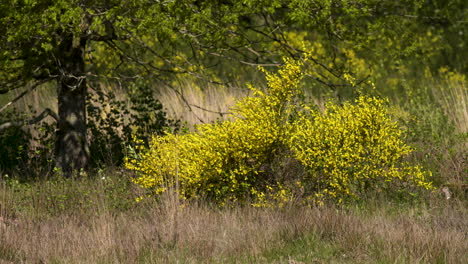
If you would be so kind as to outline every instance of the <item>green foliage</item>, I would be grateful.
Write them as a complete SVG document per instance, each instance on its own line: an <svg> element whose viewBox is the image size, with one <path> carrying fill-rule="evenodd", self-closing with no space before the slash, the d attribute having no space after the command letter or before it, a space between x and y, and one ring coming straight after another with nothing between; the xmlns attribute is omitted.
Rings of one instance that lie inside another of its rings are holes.
<svg viewBox="0 0 468 264"><path fill-rule="evenodd" d="M323 198L331 198L341 202L343 198L354 197L358 198L369 188L381 189L396 182L416 187L432 188L425 172L418 166L405 165L400 160L412 150L403 143L398 125L391 120L382 100L371 97L362 96L357 99L357 106L347 103L341 107L330 104L323 115L314 110L308 115L302 112L308 107L300 107L295 101L300 92L298 86L302 77L302 64L287 59L286 63L277 74L267 73L268 89L264 92L251 87L255 95L239 101L233 109L232 120L211 124L199 125L195 133L178 135L169 133L163 136L154 136L148 148L142 147L138 148L139 152L127 159L126 167L139 173L134 182L159 194L174 187L183 198L207 196L223 204L228 201L237 201L244 202L251 197L254 206L267 206L271 200L276 201L279 205L291 198L292 191L289 185L290 181L285 181L268 173L268 169L278 156L285 155L289 149L311 174L302 179L295 175L298 185L306 196L321 202Z"/></svg>
<svg viewBox="0 0 468 264"><path fill-rule="evenodd" d="M47 178L33 181L25 181L15 176L5 175L0 175L0 189L6 197L11 196L11 198L4 200L7 213L14 215L18 214L23 215L39 217L39 218L58 215L70 215L78 213L83 213L88 215L99 214L100 210L107 209L120 212L135 208L135 198L137 195L129 178L123 175L121 171L100 171L92 176L76 178L66 178L58 174L55 174Z"/></svg>
<svg viewBox="0 0 468 264"><path fill-rule="evenodd" d="M152 88L146 81L138 80L130 85L129 102L130 106L129 113L129 124L124 128L127 138L127 143L130 143L132 135L144 140L146 146L148 145L152 135L157 134L162 134L164 130L177 131L180 129L180 120L173 120L168 118L161 102L154 97ZM129 128L133 129L131 132Z"/></svg>
<svg viewBox="0 0 468 264"><path fill-rule="evenodd" d="M236 71L245 72L246 68L239 61L250 63L274 63L281 55L297 55L301 53L302 44L288 36L291 32L299 34L308 42L321 42L332 54L331 58L338 58L346 53L340 48L346 48L366 57L374 65L386 65L396 70L407 60L413 58L415 63L428 62L439 65L449 65L466 71L466 61L458 59L466 53L464 37L467 33L463 21L466 16L466 1L458 0L427 2L422 0L412 1L370 0L348 1L311 1L307 0L269 1L258 0L240 1L172 1L160 2L112 0L105 3L98 1L57 1L39 0L26 2L9 0L2 2L0 37L5 44L0 50L0 81L11 84L19 79L40 79L61 74L56 62L58 52L67 38L73 38L73 42L84 41L91 47L86 54L88 70L94 74L113 76L122 72L127 76L136 70L136 66L126 62L136 62L147 73L156 75L158 79L166 77L162 73L188 74L201 73L206 76L213 72L220 77L236 78ZM342 71L340 63L333 60L313 62L317 66L324 66L333 73ZM113 45L100 40L113 40ZM232 67L233 63L240 67Z"/></svg>
<svg viewBox="0 0 468 264"><path fill-rule="evenodd" d="M166 130L178 131L179 121L168 119L161 103L155 99L149 87L135 83L127 101L117 99L114 93L98 91L88 97L87 105L88 123L88 135L92 166L94 168L106 166L118 166L122 164L126 146L132 145L132 135L136 135L148 144L151 134L161 134ZM55 132L54 124L46 120L28 128L10 127L0 133L0 172L11 174L19 174L24 178L44 177L52 172L55 166L53 161ZM0 124L9 121L20 121L26 119L26 115L15 110L8 112L3 112L0 118Z"/></svg>
<svg viewBox="0 0 468 264"><path fill-rule="evenodd" d="M0 132L0 173L10 173L21 165L23 165L22 163L26 162L28 154L30 133L29 132L17 127L11 127ZM1 124L7 121L17 121L21 120L21 114L16 110L5 112L0 114L0 124Z"/></svg>
<svg viewBox="0 0 468 264"><path fill-rule="evenodd" d="M126 146L131 145L132 134L144 140L146 147L152 134L161 134L166 130L176 130L180 127L178 121L167 118L162 105L154 96L148 86L138 84L138 82L133 84L133 92L131 92L127 101L117 99L115 94L111 91L104 93L103 91L97 90L94 95L88 97L87 107L90 144L91 161L94 167L107 166L118 166L122 164Z"/></svg>
<svg viewBox="0 0 468 264"><path fill-rule="evenodd" d="M118 164L123 154L122 144L126 141L120 130L124 123L123 117L129 112L125 107L125 102L116 100L113 93L104 94L102 91L97 91L95 96L88 96L87 101L87 108L88 120L87 124L90 141L89 147L91 156L91 161L94 167L105 165L109 165L110 166Z"/></svg>
<svg viewBox="0 0 468 264"><path fill-rule="evenodd" d="M0 173L19 174L24 177L34 177L43 173L48 173L53 166L52 161L54 149L53 144L55 133L53 126L46 122L42 122L30 127L20 127L14 126L2 131L0 135ZM18 110L15 109L1 114L0 119L0 123L7 122L19 122L26 119L26 115Z"/></svg>
<svg viewBox="0 0 468 264"><path fill-rule="evenodd" d="M439 71L436 78L426 70L423 81L420 80L418 85L414 81L406 85L419 86L417 90L411 87L406 87L405 92L408 99L401 103L403 108L413 117L413 120L406 120L405 125L409 127L410 135L409 142L419 142L427 144L436 145L446 143L454 144L457 142L452 142L459 134L468 133L467 120L468 117L467 112L466 101L468 97L468 93L466 89L467 81L466 76L455 71L449 71L446 67L442 67Z"/></svg>
<svg viewBox="0 0 468 264"><path fill-rule="evenodd" d="M47 0L21 1L7 0L0 3L0 41L5 44L0 47L0 94L27 84L30 80L43 81L60 80L64 85L66 79L81 80L95 78L116 78L120 80L139 75L165 81L176 75L219 82L239 76L250 66L265 63L277 65L280 57L285 55L297 58L303 55L305 45L308 49L316 43L323 45L316 50L326 50L309 61L315 68L312 73L317 82L316 87L326 84L340 97L351 95L353 91L343 84L343 73L354 75L361 79L368 77L370 71L379 78L385 73L375 71L386 66L393 72L404 72L423 63L435 69L442 65L449 65L461 71L466 70L466 60L458 59L466 57L466 44L464 38L467 33L464 21L467 13L466 1L460 0L441 1L407 0L306 1L302 0L272 1L257 0L239 1L193 1L189 0L169 1L133 1L111 0L107 1ZM87 146L83 143L81 150L83 163L87 164ZM96 146L117 144L103 138ZM61 148L61 157L65 157L73 147ZM80 133L78 142L82 142L86 132L81 128ZM78 116L85 116L82 107ZM112 131L107 130L108 137L112 137Z"/></svg>

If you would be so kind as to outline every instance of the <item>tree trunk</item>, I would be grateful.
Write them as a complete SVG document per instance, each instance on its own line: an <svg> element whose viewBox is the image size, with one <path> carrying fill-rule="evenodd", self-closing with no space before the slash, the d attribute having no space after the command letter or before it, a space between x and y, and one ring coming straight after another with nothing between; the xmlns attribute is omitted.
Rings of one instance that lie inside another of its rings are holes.
<svg viewBox="0 0 468 264"><path fill-rule="evenodd" d="M87 91L85 73L84 53L86 44L86 38L74 39L72 34L67 34L64 38L59 47L57 62L60 76L57 86L58 106L58 112L59 120L57 125L56 144L56 164L62 171L66 177L70 177L73 172L87 171L89 166L89 150L87 142L86 111L86 99Z"/></svg>

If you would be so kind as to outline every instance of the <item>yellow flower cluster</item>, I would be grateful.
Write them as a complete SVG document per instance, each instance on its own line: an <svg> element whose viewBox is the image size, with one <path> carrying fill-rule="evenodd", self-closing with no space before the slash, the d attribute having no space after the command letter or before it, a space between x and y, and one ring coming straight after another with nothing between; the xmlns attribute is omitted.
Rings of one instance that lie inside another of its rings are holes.
<svg viewBox="0 0 468 264"><path fill-rule="evenodd" d="M178 185L180 197L189 198L207 196L216 200L222 204L228 201L242 201L247 197L261 200L269 190L265 179L261 180L263 172L261 166L268 163L281 147L285 145L288 133L286 124L288 114L296 106L290 102L298 92L298 85L301 79L301 65L291 60L285 60L285 66L276 74L266 73L269 88L267 92L251 87L255 95L240 100L232 110L232 120L211 124L203 124L198 126L195 133L179 135L170 134L154 137L148 149L139 149L140 156L126 159L126 167L139 172L139 177L133 181L145 188L150 188L159 193ZM278 190L283 197L284 191Z"/></svg>
<svg viewBox="0 0 468 264"><path fill-rule="evenodd" d="M286 58L285 65L275 74L265 72L269 88L265 91L251 87L255 95L240 100L232 110L231 120L216 123L199 125L194 133L180 134L167 134L163 136L154 136L148 148L140 147L134 155L126 159L126 167L138 173L135 183L158 194L170 189L175 189L183 199L207 197L221 204L231 201L241 202L252 201L253 206L281 206L293 196L288 184L274 179L265 171L265 165L271 164L285 149L290 151L294 156L310 173L307 177L294 179L303 194L315 193L303 199L319 201L327 197L340 201L344 198L358 196L370 186L382 185L396 180L426 188L431 187L426 174L420 167L403 164L400 160L412 150L401 140L401 132L395 122L390 120L384 100L361 95L354 103L347 103L342 106L328 104L325 113L311 110L293 101L300 94L299 84L303 75L303 64Z"/></svg>
<svg viewBox="0 0 468 264"><path fill-rule="evenodd" d="M396 181L412 182L416 186L431 189L431 184L427 180L428 173L424 172L421 167L404 164L401 159L413 150L402 141L401 131L398 127L397 123L391 120L384 100L373 97L359 96L353 104L349 102L341 106L331 103L327 104L325 112L311 111L302 115L294 124L295 129L291 134L289 145L295 156L310 172L310 180L317 186L315 196L320 200L327 197L340 201L349 197L357 197L369 188L375 188Z"/></svg>

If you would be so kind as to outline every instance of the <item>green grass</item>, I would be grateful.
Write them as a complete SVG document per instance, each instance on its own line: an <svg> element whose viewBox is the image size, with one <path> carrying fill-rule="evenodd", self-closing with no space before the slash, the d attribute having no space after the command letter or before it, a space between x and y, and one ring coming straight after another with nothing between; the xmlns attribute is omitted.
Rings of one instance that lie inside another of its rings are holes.
<svg viewBox="0 0 468 264"><path fill-rule="evenodd" d="M285 241L267 250L257 257L247 257L245 263L261 262L266 263L300 263L328 262L346 259L346 255L340 250L339 246L333 244L333 242L323 240L314 232L304 234L300 237L289 241Z"/></svg>

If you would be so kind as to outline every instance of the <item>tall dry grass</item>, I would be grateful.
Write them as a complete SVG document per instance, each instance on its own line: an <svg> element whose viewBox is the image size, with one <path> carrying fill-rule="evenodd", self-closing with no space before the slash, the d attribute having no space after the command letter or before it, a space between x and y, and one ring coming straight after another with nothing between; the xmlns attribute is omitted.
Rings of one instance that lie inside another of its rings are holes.
<svg viewBox="0 0 468 264"><path fill-rule="evenodd" d="M164 87L158 90L155 97L162 102L169 116L174 119L179 119L191 125L203 123L209 123L218 120L222 120L227 118L231 107L235 104L237 100L245 96L249 95L250 91L246 88L242 88L230 86L220 86L209 84L201 86L189 81L181 81L179 85L174 87Z"/></svg>
<svg viewBox="0 0 468 264"><path fill-rule="evenodd" d="M93 206L87 210L66 209L59 214L46 214L48 203L39 203L39 207L34 208L34 213L25 213L18 209L12 212L15 197L10 187L3 185L0 191L0 263L313 263L345 262L350 263L468 263L468 215L466 204L458 200L444 201L440 196L431 196L430 202L415 206L391 205L383 201L370 201L365 208L324 206L313 208L292 204L280 209L235 206L223 209L215 208L204 202L192 203L181 203L172 195L167 195L158 201L146 200L135 205L129 210L114 210L109 201L98 193L110 190L97 182L86 187L97 190L90 201ZM41 190L31 189L32 199L44 199L37 195Z"/></svg>
<svg viewBox="0 0 468 264"><path fill-rule="evenodd" d="M435 167L444 180L444 185L452 191L456 195L464 197L468 197L468 127L468 89L466 76L458 73L449 72L445 74L444 78L438 80L432 79L431 88L433 96L440 105L447 117L455 127L455 135L446 135L446 139L451 140L451 144L442 148L433 147L429 154L438 159L431 159L436 165Z"/></svg>
<svg viewBox="0 0 468 264"><path fill-rule="evenodd" d="M445 113L450 119L454 124L456 128L459 133L468 133L468 92L467 81L463 78L459 78L459 80L448 80L435 82L432 90L435 97L440 104L443 108Z"/></svg>
<svg viewBox="0 0 468 264"><path fill-rule="evenodd" d="M181 80L175 85L170 87L166 86L159 86L155 85L154 89L156 98L162 103L170 118L179 119L186 122L190 125L202 123L207 123L226 118L230 108L235 104L236 100L245 96L251 92L246 88L240 88L232 86L223 86L211 84L197 84L188 80ZM53 82L52 84L42 85L22 98L9 108L15 107L29 116L33 116L35 112L38 113L42 112L45 108L49 108L56 112L57 110L57 101L55 88ZM124 101L128 99L125 89L102 84L101 89L115 93L116 99ZM0 107L20 94L23 90L15 90L8 94L0 96ZM89 89L90 94L96 93L91 89ZM104 109L106 113L112 109Z"/></svg>

